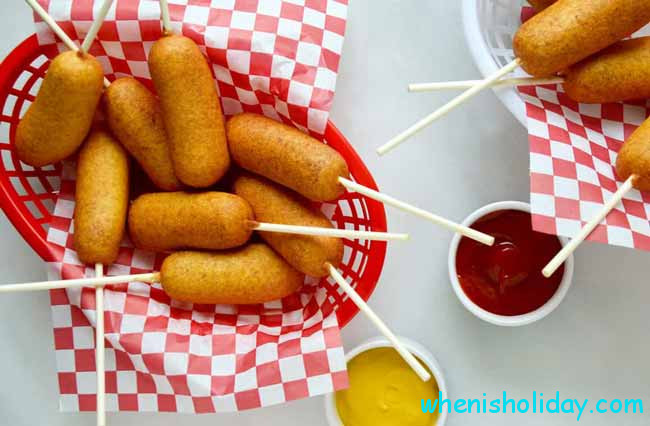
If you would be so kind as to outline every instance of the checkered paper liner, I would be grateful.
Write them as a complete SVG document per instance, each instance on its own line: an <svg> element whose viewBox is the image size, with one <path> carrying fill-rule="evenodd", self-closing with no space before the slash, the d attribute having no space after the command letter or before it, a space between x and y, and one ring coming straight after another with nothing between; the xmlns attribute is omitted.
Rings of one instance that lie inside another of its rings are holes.
<svg viewBox="0 0 650 426"><path fill-rule="evenodd" d="M324 134L335 88L347 17L347 0L169 0L169 6L173 30L193 39L210 60L220 94L224 113L229 116L243 111L259 113L294 125L315 135ZM149 72L146 59L151 46L161 35L160 10L158 0L115 0L90 52L100 60L109 80L130 74L151 87ZM49 13L73 40L83 40L103 1L81 0L38 0ZM55 37L44 22L35 16L39 44L51 47L53 55L66 49Z"/></svg>
<svg viewBox="0 0 650 426"><path fill-rule="evenodd" d="M519 87L519 92L525 102L530 151L530 198L533 228L538 231L568 237L574 237L584 224L596 215L600 209L623 182L616 176L615 165L618 152L625 140L650 114L650 101L641 101L606 104L580 104L568 98L561 85ZM587 240L650 251L650 193L642 193L635 189L626 195L622 201L590 235ZM633 36L650 35L650 25ZM529 11L524 11L523 16L529 15Z"/></svg>
<svg viewBox="0 0 650 426"><path fill-rule="evenodd" d="M348 386L346 366L339 329L330 293L332 284L324 285L308 277L301 291L282 300L254 306L212 305L194 305L171 300L158 284L132 283L105 287L106 370L107 409L113 411L157 411L207 413L241 410L266 406L334 391ZM94 289L51 290L51 303L54 331L61 411L94 411L96 386L94 330L96 317ZM56 204L47 238L59 261L48 263L50 279L93 277L95 271L80 262L73 248L74 162L66 162L63 167L60 194ZM107 268L107 276L143 273L159 270L164 256L137 249L125 238L116 262ZM342 213L333 205L324 205L323 210L335 218ZM349 261L350 251L347 246L344 262Z"/></svg>
<svg viewBox="0 0 650 426"><path fill-rule="evenodd" d="M308 279L301 291L282 300L256 306L194 305L170 300L159 284L132 283L106 287L105 300L107 410L206 413L245 410L331 392L348 386L346 367L335 310L342 297L332 281ZM224 111L228 115L244 111L261 113L320 136L324 131L333 94L343 38L347 8L346 0L277 1L273 0L171 0L170 10L175 30L194 39L208 57L216 77ZM92 289L52 290L51 299L61 411L95 411L96 382L94 353L95 299ZM160 35L159 2L116 0L90 52L101 61L110 80L129 74L151 87L146 59L150 46ZM92 277L95 271L80 263L73 248L74 162L65 162L59 192L47 237L57 261L48 263L50 279ZM75 41L83 39L101 2L79 0L39 1ZM164 256L137 250L125 239L117 261L105 271L109 276L158 271ZM341 227L358 215L359 201L352 194L336 204L323 204L323 211ZM365 256L359 242L346 240L344 260L348 273L361 273ZM66 49L35 16L38 38L50 57Z"/></svg>

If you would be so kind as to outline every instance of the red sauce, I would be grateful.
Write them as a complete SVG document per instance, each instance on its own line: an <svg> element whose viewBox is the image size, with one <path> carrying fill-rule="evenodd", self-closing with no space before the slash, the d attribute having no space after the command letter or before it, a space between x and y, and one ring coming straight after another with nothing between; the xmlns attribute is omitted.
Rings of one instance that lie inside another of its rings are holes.
<svg viewBox="0 0 650 426"><path fill-rule="evenodd" d="M543 268L561 248L561 243L556 236L540 233L532 230L530 213L514 210L503 210L485 216L474 223L473 228L495 237L495 244L491 247L464 237L460 241L456 258L456 268L461 287L470 300L482 308L495 314L510 316L525 314L542 306L551 298L558 288L564 272L563 265L549 278L545 278L541 272Z"/></svg>

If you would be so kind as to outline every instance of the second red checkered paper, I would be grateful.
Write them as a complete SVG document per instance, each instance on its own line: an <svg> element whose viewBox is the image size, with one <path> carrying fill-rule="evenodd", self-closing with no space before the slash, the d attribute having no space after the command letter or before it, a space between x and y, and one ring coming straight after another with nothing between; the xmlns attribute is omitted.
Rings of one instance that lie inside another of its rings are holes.
<svg viewBox="0 0 650 426"><path fill-rule="evenodd" d="M650 101L604 104L580 104L568 98L560 85L524 87L519 89L526 106L530 151L530 167L531 203L533 228L539 231L572 238L588 220L594 217L622 183L616 176L615 165L618 151L629 136L650 114ZM650 251L650 194L633 189L594 231L587 240L614 245ZM650 27L646 27L633 36L650 35Z"/></svg>

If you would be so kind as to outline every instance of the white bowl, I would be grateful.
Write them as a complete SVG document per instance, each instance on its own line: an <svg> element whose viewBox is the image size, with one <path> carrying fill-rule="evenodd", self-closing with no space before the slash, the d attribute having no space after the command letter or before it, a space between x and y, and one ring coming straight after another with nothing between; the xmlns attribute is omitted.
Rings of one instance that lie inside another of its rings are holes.
<svg viewBox="0 0 650 426"><path fill-rule="evenodd" d="M522 7L526 2L522 0L463 0L462 7L463 23L466 41L475 63L484 77L493 73L516 58L512 49L512 38L521 24L520 16ZM526 128L526 118L525 105L516 88L499 88L493 90L500 100L518 120ZM525 75L522 70L521 75Z"/></svg>
<svg viewBox="0 0 650 426"><path fill-rule="evenodd" d="M438 363L430 351L420 344L407 338L399 337L400 340L408 350L418 357L431 371L441 393L443 400L448 398L446 386L442 371ZM392 347L387 339L381 336L369 339L353 349L346 354L346 362L348 362L357 355L368 350L381 347ZM324 397L326 418L330 426L342 426L343 424L339 418L335 403L334 393L330 393ZM435 426L445 426L448 413L443 410L439 416Z"/></svg>
<svg viewBox="0 0 650 426"><path fill-rule="evenodd" d="M462 304L472 313L479 318L490 323L501 326L523 326L542 319L554 310L564 299L572 282L574 267L573 255L569 256L564 264L564 273L558 288L553 296L543 305L537 309L522 315L510 316L498 315L485 310L474 303L464 292L457 277L456 266L456 254L461 238L460 234L454 234L449 248L448 263L449 275L452 287ZM469 227L477 220L493 212L504 210L518 210L530 213L530 204L517 201L504 201L493 203L480 208L468 216L461 224ZM568 238L558 237L563 247L568 243Z"/></svg>

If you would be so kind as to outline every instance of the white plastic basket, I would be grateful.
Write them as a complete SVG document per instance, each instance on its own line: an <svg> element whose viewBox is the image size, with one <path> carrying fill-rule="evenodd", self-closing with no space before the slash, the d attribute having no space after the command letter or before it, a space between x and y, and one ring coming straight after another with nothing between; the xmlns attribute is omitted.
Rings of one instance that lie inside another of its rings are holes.
<svg viewBox="0 0 650 426"><path fill-rule="evenodd" d="M521 24L521 12L523 5L527 3L523 0L463 0L462 7L464 30L467 44L475 62L483 76L489 75L515 59L512 49L512 39ZM524 103L518 93L516 88L499 88L494 91L501 101L522 124L526 127L526 116ZM518 70L519 74L525 75L524 71Z"/></svg>

